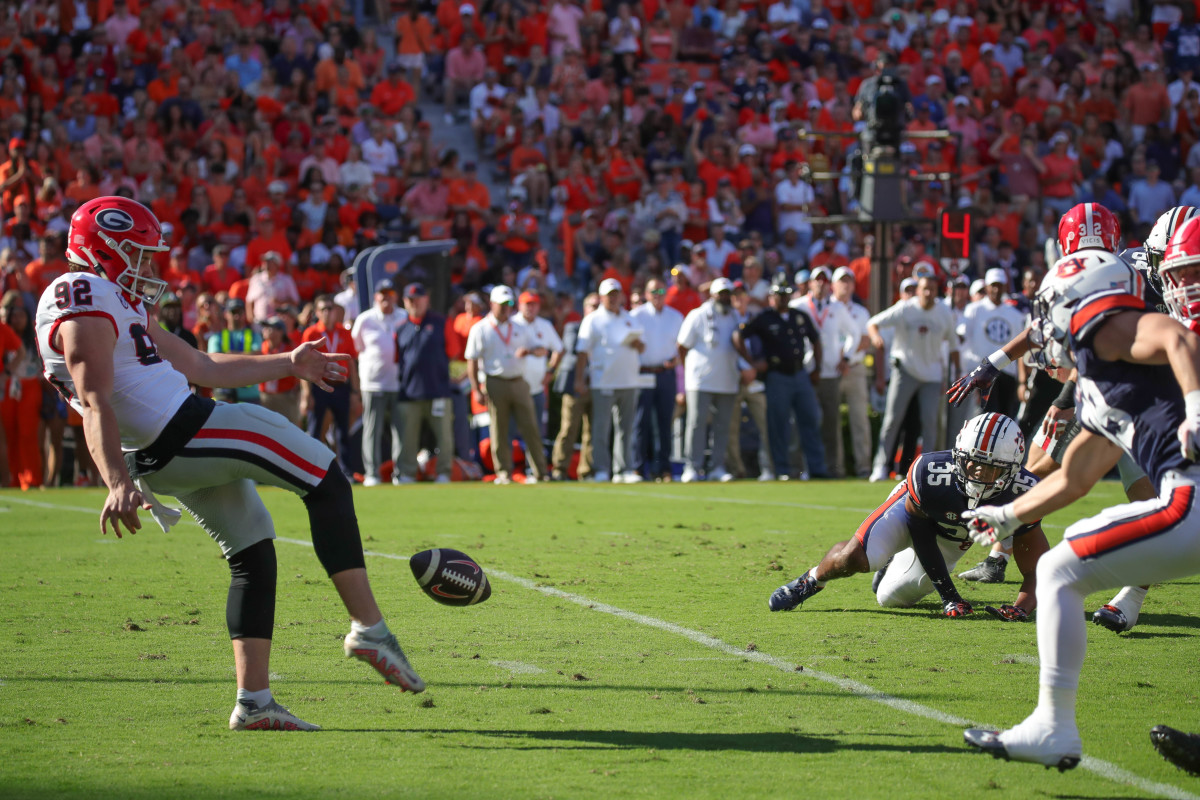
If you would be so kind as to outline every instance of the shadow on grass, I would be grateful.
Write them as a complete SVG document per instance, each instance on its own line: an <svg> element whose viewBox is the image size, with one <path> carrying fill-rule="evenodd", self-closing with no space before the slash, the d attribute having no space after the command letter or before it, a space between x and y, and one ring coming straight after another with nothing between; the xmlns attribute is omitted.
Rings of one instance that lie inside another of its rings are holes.
<svg viewBox="0 0 1200 800"><path fill-rule="evenodd" d="M667 697L692 693L697 695L762 696L818 696L851 697L844 689L809 686L795 689L781 688L772 684L771 688L764 687L771 682L770 675L764 681L761 676L740 687L709 687L699 682L681 686L660 685L634 685L610 683L599 680L576 681L563 677L560 682L551 683L516 680L438 681L429 683L428 692L431 696L439 689L449 689L502 691L550 690L632 692L640 694L658 694ZM5 677L4 682L14 685L22 683L87 684L126 684L138 686L205 685L229 685L233 681L228 678L201 678L153 679L91 676L66 678L50 676ZM323 686L341 686L360 687L371 684L371 680L337 679L296 679L277 681L272 688L293 696L302 689ZM933 692L905 691L903 697L908 700L937 699L943 696ZM819 680L796 671L793 676L802 679Z"/></svg>
<svg viewBox="0 0 1200 800"><path fill-rule="evenodd" d="M864 752L941 753L961 754L962 747L942 745L918 745L902 742L847 743L832 737L789 732L706 733L667 731L577 730L555 731L533 730L417 729L346 729L324 728L323 733L375 733L400 732L416 734L469 735L501 740L507 744L485 745L461 744L464 749L549 750L639 749L660 751L681 750L701 752L732 751L762 753L830 753L840 751Z"/></svg>

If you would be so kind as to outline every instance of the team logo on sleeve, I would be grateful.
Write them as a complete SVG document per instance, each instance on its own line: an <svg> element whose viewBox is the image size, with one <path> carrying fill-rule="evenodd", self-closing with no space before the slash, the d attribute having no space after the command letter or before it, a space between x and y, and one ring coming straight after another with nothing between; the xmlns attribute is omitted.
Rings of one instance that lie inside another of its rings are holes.
<svg viewBox="0 0 1200 800"><path fill-rule="evenodd" d="M95 219L98 225L105 230L113 232L125 232L131 230L134 226L134 221L131 215L122 209L118 208L105 208L96 214Z"/></svg>

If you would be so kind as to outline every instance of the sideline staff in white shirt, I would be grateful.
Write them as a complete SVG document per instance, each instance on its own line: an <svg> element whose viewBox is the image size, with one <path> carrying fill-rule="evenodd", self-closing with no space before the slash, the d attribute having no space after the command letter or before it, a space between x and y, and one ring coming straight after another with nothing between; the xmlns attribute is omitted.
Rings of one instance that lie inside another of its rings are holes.
<svg viewBox="0 0 1200 800"><path fill-rule="evenodd" d="M639 358L646 349L643 331L623 307L623 291L618 280L608 278L600 283L601 307L581 320L576 346L577 358L575 384L576 397L589 392L584 370L588 371L592 401L592 430L594 481L606 482L627 483L639 483L643 478L633 470L632 443L637 391L641 384ZM616 426L612 450L607 446L612 429L616 413Z"/></svg>
<svg viewBox="0 0 1200 800"><path fill-rule="evenodd" d="M677 391L676 367L679 363L677 337L685 318L680 312L665 303L666 285L661 279L653 278L646 283L645 292L647 301L633 310L630 316L643 328L646 347L640 357L640 370L647 385L639 391L633 443L633 469L646 477L666 482L671 480L672 425Z"/></svg>
<svg viewBox="0 0 1200 800"><path fill-rule="evenodd" d="M687 314L677 339L680 355L684 360L687 407L685 442L685 469L681 480L688 483L697 480L704 465L704 458L710 430L712 434L711 468L707 471L707 479L726 482L734 478L725 470L725 457L732 415L740 384L740 375L737 365L738 355L731 338L739 323L732 309L732 282L725 278L716 278L709 287L710 299Z"/></svg>
<svg viewBox="0 0 1200 800"><path fill-rule="evenodd" d="M524 377L530 388L539 429L544 439L546 403L545 388L547 372L555 368L562 357L563 343L552 323L539 315L541 307L541 295L532 291L524 291L519 297L518 313L512 318L515 325L525 328L531 351L524 359Z"/></svg>
<svg viewBox="0 0 1200 800"><path fill-rule="evenodd" d="M407 313L396 306L397 294L392 281L385 278L377 284L372 308L358 315L350 332L358 354L358 364L363 407L363 431L362 444L364 467L364 486L375 486L380 483L379 472L384 424L390 424L393 463L400 465L402 442L402 422L398 400L399 372L396 356L395 334L397 327L407 319Z"/></svg>
<svg viewBox="0 0 1200 800"><path fill-rule="evenodd" d="M938 418L945 370L941 354L941 342L947 342L950 349L949 358L956 377L960 365L954 312L938 301L938 283L936 277L919 278L916 297L901 301L870 319L866 328L872 344L880 355L886 347L879 328L893 328L896 334L891 346L892 373L887 390L885 410L879 445L870 478L872 482L887 480L889 471L887 462L894 449L901 422L912 397L918 396L924 451L929 452L937 449Z"/></svg>
<svg viewBox="0 0 1200 800"><path fill-rule="evenodd" d="M1025 315L1013 305L1007 304L1008 275L1003 269L993 268L985 273L985 297L967 305L963 313L963 348L969 363L979 363L1012 339L1025 328ZM1015 419L1019 405L1017 394L1017 364L1014 360L1000 372L982 411L1000 413Z"/></svg>
<svg viewBox="0 0 1200 800"><path fill-rule="evenodd" d="M512 324L511 317L515 297L509 287L501 285L494 288L490 295L491 313L472 327L468 335L465 351L473 398L479 403L487 403L495 483L510 484L513 466L510 433L510 418L514 421L526 445L527 455L534 465L534 475L526 478L527 485L548 479L546 460L534 414L534 407L529 387L523 376L523 358L531 352L524 329Z"/></svg>

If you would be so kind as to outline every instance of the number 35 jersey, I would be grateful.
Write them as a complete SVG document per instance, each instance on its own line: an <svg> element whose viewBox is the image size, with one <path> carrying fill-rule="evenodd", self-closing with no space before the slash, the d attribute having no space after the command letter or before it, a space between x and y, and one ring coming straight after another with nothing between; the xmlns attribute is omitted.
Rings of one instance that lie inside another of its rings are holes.
<svg viewBox="0 0 1200 800"><path fill-rule="evenodd" d="M968 510L968 500L954 476L954 461L952 451L938 451L920 455L910 467L904 486L914 505L936 524L942 537L957 541L969 541L963 515ZM1022 468L1013 482L1005 491L981 501L980 505L1002 505L1010 502L1038 483L1038 477ZM1013 535L1022 535L1040 524L1039 520L1021 526Z"/></svg>
<svg viewBox="0 0 1200 800"><path fill-rule="evenodd" d="M37 344L44 364L45 376L74 408L82 413L83 409L65 361L60 342L54 342L59 326L70 318L97 317L111 322L116 338L113 359L113 386L110 400L117 419L123 451L134 451L147 446L155 440L190 393L186 377L160 356L148 331L151 324L144 303L130 300L117 284L87 272L72 272L61 276L48 286L39 301L36 317Z"/></svg>

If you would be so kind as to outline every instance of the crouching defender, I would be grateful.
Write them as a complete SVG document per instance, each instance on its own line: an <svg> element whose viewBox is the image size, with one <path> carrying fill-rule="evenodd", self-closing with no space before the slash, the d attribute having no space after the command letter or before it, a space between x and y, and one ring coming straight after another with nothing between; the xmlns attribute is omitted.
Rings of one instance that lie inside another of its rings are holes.
<svg viewBox="0 0 1200 800"><path fill-rule="evenodd" d="M100 518L102 532L140 529L138 509L148 510L165 532L182 514L159 503L155 492L175 496L220 546L232 572L225 616L233 645L238 691L230 729L316 730L275 701L269 687L269 660L274 621L277 570L273 523L256 490L256 483L279 487L300 495L307 509L315 553L331 579L353 622L344 644L345 655L369 662L390 683L417 693L424 689L383 619L369 585L350 484L333 462L333 453L279 415L255 405L215 403L190 394L189 383L216 388L241 386L295 376L326 390L346 377L345 355L322 353L314 342L287 353L257 356L202 353L152 322L148 312L167 286L153 277L152 258L165 248L160 223L148 208L122 197L102 197L81 205L70 219L67 256L75 270L54 280L40 298L37 315L37 339L47 378L83 416L87 443L109 490Z"/></svg>
<svg viewBox="0 0 1200 800"><path fill-rule="evenodd" d="M881 607L910 607L933 591L938 591L946 617L959 617L973 612L972 606L960 596L948 573L971 545L964 516L982 500L1006 502L1000 498L1015 498L1036 484L1037 478L1021 468L1025 454L1024 438L1014 420L999 414L988 412L968 421L958 435L953 450L923 454L912 464L906 478L862 524L851 539L834 545L815 568L773 592L769 600L770 611L792 610L823 589L826 582L855 574L887 569L874 588ZM1024 579L1014 603L985 609L1000 619L1023 622L1035 608L1035 579L1037 559L1049 548L1039 521L1032 521L1014 532L1014 555Z"/></svg>

